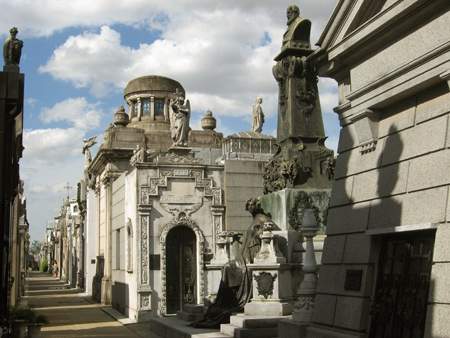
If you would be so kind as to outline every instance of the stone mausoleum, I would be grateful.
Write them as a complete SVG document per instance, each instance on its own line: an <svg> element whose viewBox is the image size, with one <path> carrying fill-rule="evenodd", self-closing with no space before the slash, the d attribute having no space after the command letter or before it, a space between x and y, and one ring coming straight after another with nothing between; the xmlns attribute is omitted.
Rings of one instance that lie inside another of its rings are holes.
<svg viewBox="0 0 450 338"><path fill-rule="evenodd" d="M186 304L202 304L214 299L220 280L220 267L234 255L242 232L251 221L251 215L245 211L245 202L250 198L262 195L264 166L275 151L275 138L258 132L242 132L223 139L223 135L215 131L216 120L208 110L201 122L203 130L190 130L190 105L183 86L175 80L160 76L145 76L130 81L123 94L129 112L121 105L104 134L104 141L92 161L87 155L84 183L87 187L86 250L92 257L86 260L86 283L91 285L93 298L105 304L109 304L135 321L147 321L152 317L175 314Z"/></svg>

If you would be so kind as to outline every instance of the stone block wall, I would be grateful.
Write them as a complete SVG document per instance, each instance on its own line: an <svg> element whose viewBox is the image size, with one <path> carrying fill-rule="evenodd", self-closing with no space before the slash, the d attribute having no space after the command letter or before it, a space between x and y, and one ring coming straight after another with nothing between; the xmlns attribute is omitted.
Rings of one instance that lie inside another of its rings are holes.
<svg viewBox="0 0 450 338"><path fill-rule="evenodd" d="M450 294L446 288L449 272L450 252L445 244L450 240L450 149L449 145L450 125L450 92L446 82L440 84L383 108L378 123L378 140L375 151L361 154L354 123L344 125L341 132L335 176L328 219L327 236L322 261L321 276L334 276L320 279L318 288L317 307L327 308L329 315L324 316L322 311L315 311L314 322L348 330L367 331L370 324L370 306L374 296L382 236L396 232L436 228L436 242L434 252L431 287L428 306L427 335L441 337L448 329L448 325L438 321L442 314L450 312ZM352 270L362 270L360 291L350 291L345 289L346 272Z"/></svg>

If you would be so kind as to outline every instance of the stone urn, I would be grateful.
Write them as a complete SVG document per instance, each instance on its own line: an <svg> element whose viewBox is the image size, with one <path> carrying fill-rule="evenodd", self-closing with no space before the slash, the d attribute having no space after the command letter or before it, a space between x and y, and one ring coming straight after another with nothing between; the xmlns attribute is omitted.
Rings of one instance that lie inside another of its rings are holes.
<svg viewBox="0 0 450 338"><path fill-rule="evenodd" d="M201 127L205 130L212 130L216 128L216 119L211 115L213 115L211 111L212 110L207 110L205 114L205 116L201 121Z"/></svg>
<svg viewBox="0 0 450 338"><path fill-rule="evenodd" d="M126 114L125 109L122 105L120 106L119 106L117 111L114 115L113 117L113 121L116 126L126 126L129 122L129 117L127 113Z"/></svg>

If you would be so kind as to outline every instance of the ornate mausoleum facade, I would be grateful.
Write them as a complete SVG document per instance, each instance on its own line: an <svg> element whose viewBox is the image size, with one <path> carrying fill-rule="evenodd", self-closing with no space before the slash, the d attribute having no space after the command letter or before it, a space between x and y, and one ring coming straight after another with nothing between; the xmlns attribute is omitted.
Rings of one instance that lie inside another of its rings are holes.
<svg viewBox="0 0 450 338"><path fill-rule="evenodd" d="M245 200L262 195L262 176L265 165L275 151L274 138L259 132L245 132L230 137L223 143L223 135L215 131L216 123L211 111L207 111L201 122L202 130L191 130L189 126L190 114L190 102L185 100L185 90L179 82L162 76L146 76L130 81L123 94L128 108L120 106L104 134L104 141L95 157L91 161L89 147L95 143L95 139L85 140L86 169L83 183L87 188L87 211L84 217L86 226L86 254L93 257L86 257L86 288L96 300L112 306L135 321L147 321L153 317L175 314L186 304L202 304L214 299L220 280L220 267L235 254L240 232L248 227L252 217L245 209ZM235 140L249 144L236 149L231 146ZM236 243L227 239L233 235Z"/></svg>

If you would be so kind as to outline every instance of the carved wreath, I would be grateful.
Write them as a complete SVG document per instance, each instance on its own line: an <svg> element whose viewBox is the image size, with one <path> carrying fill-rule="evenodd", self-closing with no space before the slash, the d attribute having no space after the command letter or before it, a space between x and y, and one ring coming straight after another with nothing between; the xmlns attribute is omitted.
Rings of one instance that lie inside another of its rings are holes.
<svg viewBox="0 0 450 338"><path fill-rule="evenodd" d="M257 283L258 294L262 296L266 299L270 296L272 296L273 292L274 282L277 277L277 274L272 275L271 273L265 272L260 272L258 276L255 275L253 276Z"/></svg>

